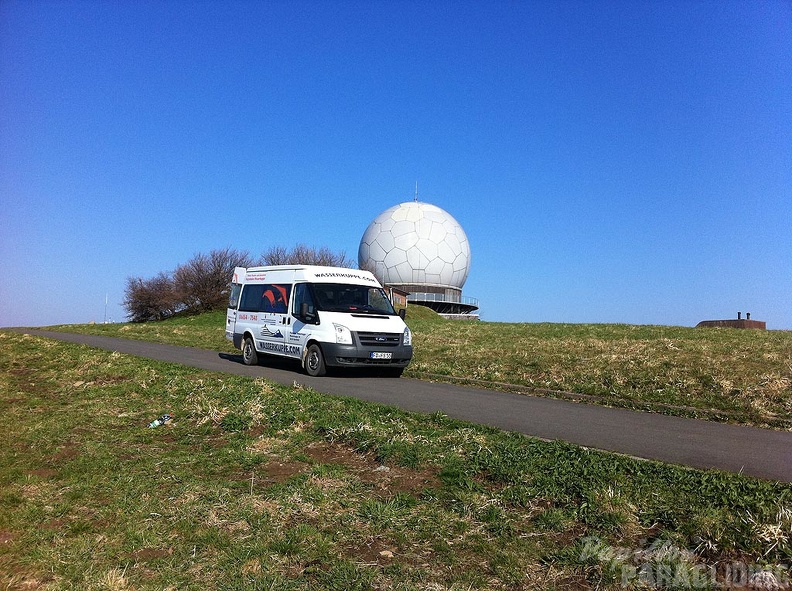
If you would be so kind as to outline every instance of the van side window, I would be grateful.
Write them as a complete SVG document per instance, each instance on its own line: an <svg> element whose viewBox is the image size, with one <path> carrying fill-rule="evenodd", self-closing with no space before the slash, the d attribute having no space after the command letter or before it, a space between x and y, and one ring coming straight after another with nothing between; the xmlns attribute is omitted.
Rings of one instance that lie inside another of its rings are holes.
<svg viewBox="0 0 792 591"><path fill-rule="evenodd" d="M249 284L244 286L240 303L239 308L240 311L249 312L256 312L260 311L260 303L262 298L265 285L257 285Z"/></svg>
<svg viewBox="0 0 792 591"><path fill-rule="evenodd" d="M242 287L242 285L237 283L232 283L229 298L229 303L228 307L232 309L236 309L239 302L239 298Z"/></svg>
<svg viewBox="0 0 792 591"><path fill-rule="evenodd" d="M308 314L315 314L316 312L314 301L308 284L304 283L300 283L295 286L294 295L294 304L293 309L295 314L299 314L301 309L302 303L308 304Z"/></svg>
<svg viewBox="0 0 792 591"><path fill-rule="evenodd" d="M257 284L253 285L245 285L242 295L239 307L239 311L252 312L286 313L288 310L288 305L291 293L291 285L275 284Z"/></svg>
<svg viewBox="0 0 792 591"><path fill-rule="evenodd" d="M286 313L288 310L288 305L291 289L291 285L273 284L269 285L264 285L262 295L260 312Z"/></svg>

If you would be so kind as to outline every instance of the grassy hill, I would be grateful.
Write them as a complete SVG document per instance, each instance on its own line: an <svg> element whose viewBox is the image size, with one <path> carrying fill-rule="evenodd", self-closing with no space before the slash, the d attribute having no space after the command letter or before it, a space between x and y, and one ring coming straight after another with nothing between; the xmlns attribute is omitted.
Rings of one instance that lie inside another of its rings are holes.
<svg viewBox="0 0 792 591"><path fill-rule="evenodd" d="M567 397L571 394L588 402L789 430L792 425L792 332L596 324L514 324L444 320L429 309L411 305L406 319L414 333L415 357L405 375L424 379L470 383L481 387L531 393L535 395ZM73 332L86 332L228 351L234 348L224 337L225 312L214 313L143 324L71 325L57 328Z"/></svg>
<svg viewBox="0 0 792 591"><path fill-rule="evenodd" d="M792 487L731 474L681 468L502 432L433 415L427 416L255 379L223 375L0 330L0 494L0 589L161 590L441 590L709 588L725 580L744 582L757 569L785 575L792 556ZM149 326L113 327L131 335L194 341L202 329L214 335L217 317L206 316ZM414 317L416 332L427 335L434 327L465 335L475 327ZM146 424L166 411L176 418L164 427L148 428Z"/></svg>

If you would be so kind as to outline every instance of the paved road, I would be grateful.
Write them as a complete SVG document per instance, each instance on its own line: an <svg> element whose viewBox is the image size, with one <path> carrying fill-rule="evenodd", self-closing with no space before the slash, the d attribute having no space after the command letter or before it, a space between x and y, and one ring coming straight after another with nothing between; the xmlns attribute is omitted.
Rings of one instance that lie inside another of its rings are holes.
<svg viewBox="0 0 792 591"><path fill-rule="evenodd" d="M442 412L448 416L550 440L558 439L588 447L701 468L716 468L767 479L792 482L792 433L716 423L523 395L498 392L404 378L396 379L356 376L312 378L301 373L298 366L276 360L267 366L248 367L241 363L241 356L207 350L107 337L26 329L16 329L22 332L168 362L173 362L208 370L239 375L261 377L289 385L296 383L327 393L349 396L420 412Z"/></svg>

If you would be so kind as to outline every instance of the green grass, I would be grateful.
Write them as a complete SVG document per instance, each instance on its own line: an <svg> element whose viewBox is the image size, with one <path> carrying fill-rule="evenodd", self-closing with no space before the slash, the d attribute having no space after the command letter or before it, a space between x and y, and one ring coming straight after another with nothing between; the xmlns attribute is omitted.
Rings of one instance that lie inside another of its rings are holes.
<svg viewBox="0 0 792 591"><path fill-rule="evenodd" d="M414 375L443 376L439 379L476 380L495 385L529 388L552 396L554 390L587 395L595 402L746 423L789 428L792 414L792 332L621 325L521 324L441 322L427 325L423 321L416 326L416 356L410 372Z"/></svg>
<svg viewBox="0 0 792 591"><path fill-rule="evenodd" d="M666 568L676 576L733 563L764 565L789 564L792 559L792 487L725 473L699 471L617 456L557 442L545 442L451 420L441 415L426 416L254 379L223 375L12 333L0 332L0 488L0 589L160 590L165 589L433 590L618 588L622 581L641 589L636 569ZM146 424L166 411L176 416L171 424L151 430Z"/></svg>
<svg viewBox="0 0 792 591"><path fill-rule="evenodd" d="M47 327L51 330L125 338L230 352L235 351L232 344L224 338L224 330L226 315L225 310L197 315L181 316L158 322L67 325Z"/></svg>
<svg viewBox="0 0 792 591"><path fill-rule="evenodd" d="M522 324L446 321L426 308L411 305L406 319L414 332L415 355L405 375L425 379L471 383L482 387L526 392L548 396L575 394L595 403L789 430L792 423L792 331L764 331L729 329L701 329L678 327L592 324ZM225 311L153 323L101 325L68 325L56 329L149 340L232 352L233 348L224 337Z"/></svg>

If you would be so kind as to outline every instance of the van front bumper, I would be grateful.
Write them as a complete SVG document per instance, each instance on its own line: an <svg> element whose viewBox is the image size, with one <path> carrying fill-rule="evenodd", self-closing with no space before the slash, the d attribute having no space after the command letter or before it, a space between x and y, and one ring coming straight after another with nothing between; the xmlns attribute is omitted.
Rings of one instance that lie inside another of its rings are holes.
<svg viewBox="0 0 792 591"><path fill-rule="evenodd" d="M393 347L371 347L330 343L321 343L326 365L336 367L367 367L376 366L400 368L405 368L410 363L413 353L413 347L401 345ZM381 354L390 354L390 358L381 358Z"/></svg>

